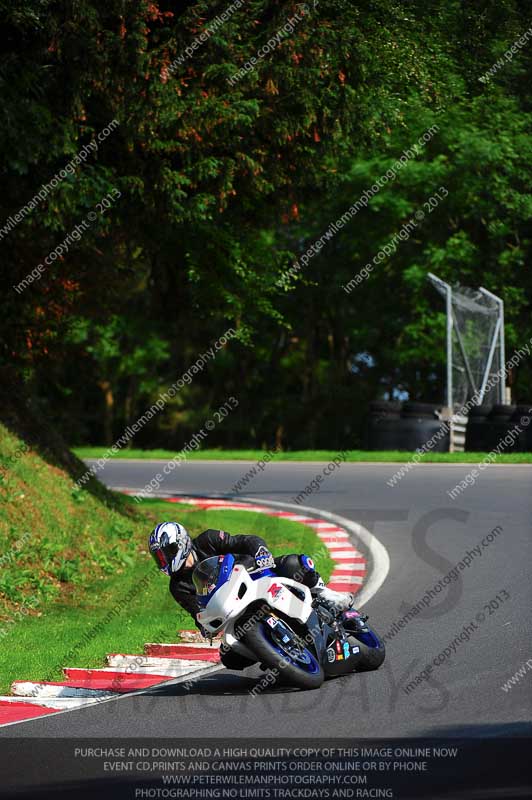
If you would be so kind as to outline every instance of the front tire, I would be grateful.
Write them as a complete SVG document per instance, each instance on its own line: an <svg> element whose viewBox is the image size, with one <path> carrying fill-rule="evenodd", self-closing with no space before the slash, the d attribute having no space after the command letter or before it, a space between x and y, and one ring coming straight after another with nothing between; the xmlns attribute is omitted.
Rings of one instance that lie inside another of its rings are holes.
<svg viewBox="0 0 532 800"><path fill-rule="evenodd" d="M277 678L303 689L318 689L324 681L324 671L312 651L302 643L299 652L299 656L291 656L287 651L283 652L279 646L272 639L272 630L265 620L260 620L252 627L246 631L243 640L247 647L254 652L260 662L268 666L276 673ZM287 622L281 623L288 628Z"/></svg>

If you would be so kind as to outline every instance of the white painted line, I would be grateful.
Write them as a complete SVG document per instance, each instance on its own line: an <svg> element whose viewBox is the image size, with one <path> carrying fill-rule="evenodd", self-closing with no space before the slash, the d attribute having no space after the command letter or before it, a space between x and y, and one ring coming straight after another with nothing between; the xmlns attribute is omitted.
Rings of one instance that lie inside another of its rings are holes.
<svg viewBox="0 0 532 800"><path fill-rule="evenodd" d="M112 654L107 656L107 664L111 667L118 667L125 670L127 667L131 667L130 674L134 674L138 672L151 671L156 674L166 674L158 669L177 669L182 672L194 670L198 665L206 664L204 661L188 659L184 659L168 657L159 657L143 655L128 655Z"/></svg>
<svg viewBox="0 0 532 800"><path fill-rule="evenodd" d="M98 702L98 698L82 697L42 697L0 696L0 701L15 703L34 704L48 708L61 710L79 708Z"/></svg>
<svg viewBox="0 0 532 800"><path fill-rule="evenodd" d="M364 576L344 575L336 575L332 574L329 579L329 583L332 584L340 583L361 585L364 580Z"/></svg>
<svg viewBox="0 0 532 800"><path fill-rule="evenodd" d="M36 682L22 681L16 681L12 683L11 688L13 695L28 698L28 697L43 698L57 697L62 698L79 698L84 697L97 699L107 697L114 697L115 693L105 690L82 688L51 684L44 684Z"/></svg>
<svg viewBox="0 0 532 800"><path fill-rule="evenodd" d="M191 638L191 641L186 641L167 643L147 643L144 645L144 649L149 647L188 648L205 650L215 652L219 649L221 640L213 640L212 647L209 642L201 641L197 641Z"/></svg>
<svg viewBox="0 0 532 800"><path fill-rule="evenodd" d="M308 522L308 526L320 531L325 532L333 532L344 533L344 531L337 526L331 524L326 522L321 522L317 523L313 522Z"/></svg>
<svg viewBox="0 0 532 800"><path fill-rule="evenodd" d="M360 552L355 550L349 549L351 550L341 549L343 550L336 551L332 554L335 560L340 559L346 559L356 557L360 555ZM346 547L343 544L342 547Z"/></svg>
<svg viewBox="0 0 532 800"><path fill-rule="evenodd" d="M171 660L172 666L163 666L155 668L151 666L141 667L134 670L126 671L127 674L140 675L165 675L173 677L179 677L182 675L191 675L204 667L206 661L196 661L192 662L178 659L178 660ZM167 662L171 659L164 659Z"/></svg>
<svg viewBox="0 0 532 800"><path fill-rule="evenodd" d="M123 669L119 667L107 667L95 669L90 668L80 668L72 667L68 670L81 669L86 673L90 669L90 675L87 675L87 681L92 677L104 676L109 673L117 673L120 677L116 679L119 681L122 675L125 677L134 677L138 675L149 675L179 677L184 674L189 674L203 667L205 663L204 661L197 661L193 662L193 666L181 666L182 663L180 659L175 666L165 666L155 669L149 666L136 666L130 669L127 664Z"/></svg>
<svg viewBox="0 0 532 800"><path fill-rule="evenodd" d="M124 672L126 675L125 671L116 669L111 667L100 667L96 668L86 667L67 667L63 668L63 673L66 670L70 671L74 670L81 673L86 673L86 680L91 676L99 677L97 676L101 675L104 677L109 673ZM127 674L133 674L128 671Z"/></svg>
<svg viewBox="0 0 532 800"><path fill-rule="evenodd" d="M346 532L339 529L337 531L328 533L320 532L319 531L318 536L321 540L326 541L338 539L349 539L349 534Z"/></svg>

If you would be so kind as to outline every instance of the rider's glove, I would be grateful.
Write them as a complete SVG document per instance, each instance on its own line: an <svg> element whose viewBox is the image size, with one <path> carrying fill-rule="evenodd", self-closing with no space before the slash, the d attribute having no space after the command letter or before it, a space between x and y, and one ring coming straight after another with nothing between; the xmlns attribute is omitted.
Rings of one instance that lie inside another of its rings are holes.
<svg viewBox="0 0 532 800"><path fill-rule="evenodd" d="M270 568L270 569L275 567L275 561L273 556L269 550L265 546L261 546L257 551L254 556L256 565L258 569L265 569Z"/></svg>

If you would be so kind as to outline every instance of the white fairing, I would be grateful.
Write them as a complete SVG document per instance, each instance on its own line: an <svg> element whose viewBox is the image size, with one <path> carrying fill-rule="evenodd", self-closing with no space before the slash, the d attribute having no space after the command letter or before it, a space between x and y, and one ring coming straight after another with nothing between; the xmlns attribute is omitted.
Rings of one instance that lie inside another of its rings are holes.
<svg viewBox="0 0 532 800"><path fill-rule="evenodd" d="M274 614L276 610L302 623L306 623L312 611L312 598L310 590L305 586L293 580L276 576L267 576L254 580L243 566L236 564L228 581L212 596L204 610L198 613L197 618L205 630L213 635L223 630L223 639L227 645L244 655L253 656L242 643L237 640L233 634L237 621L251 604L261 600L268 604ZM304 599L299 599L288 587L293 586Z"/></svg>

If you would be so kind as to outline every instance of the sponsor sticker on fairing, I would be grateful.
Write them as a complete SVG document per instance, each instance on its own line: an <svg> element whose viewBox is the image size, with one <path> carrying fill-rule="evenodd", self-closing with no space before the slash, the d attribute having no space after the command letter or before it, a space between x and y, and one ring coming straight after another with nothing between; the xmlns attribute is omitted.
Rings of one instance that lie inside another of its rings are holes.
<svg viewBox="0 0 532 800"><path fill-rule="evenodd" d="M352 646L352 654L355 655L360 652L360 647L358 646Z"/></svg>
<svg viewBox="0 0 532 800"><path fill-rule="evenodd" d="M266 593L271 594L272 600L275 600L281 596L283 592L283 588L282 586L277 584L278 583L273 583L268 589Z"/></svg>
<svg viewBox="0 0 532 800"><path fill-rule="evenodd" d="M258 567L261 569L273 568L275 566L275 562L273 557L269 550L264 546L260 546L255 555L255 561Z"/></svg>
<svg viewBox="0 0 532 800"><path fill-rule="evenodd" d="M268 617L266 621L268 625L272 628L273 628L278 624L278 620L276 618L272 617Z"/></svg>
<svg viewBox="0 0 532 800"><path fill-rule="evenodd" d="M344 656L346 659L349 658L350 652L350 650L348 642L347 641L343 643L343 652Z"/></svg>
<svg viewBox="0 0 532 800"><path fill-rule="evenodd" d="M335 654L334 649L330 648L328 649L327 650L327 657L329 662L334 662L335 660Z"/></svg>

